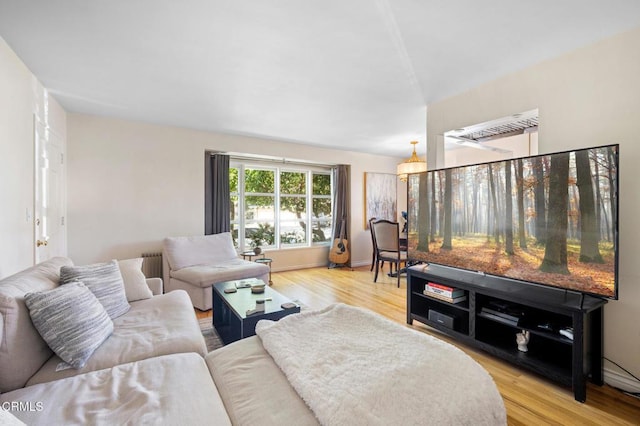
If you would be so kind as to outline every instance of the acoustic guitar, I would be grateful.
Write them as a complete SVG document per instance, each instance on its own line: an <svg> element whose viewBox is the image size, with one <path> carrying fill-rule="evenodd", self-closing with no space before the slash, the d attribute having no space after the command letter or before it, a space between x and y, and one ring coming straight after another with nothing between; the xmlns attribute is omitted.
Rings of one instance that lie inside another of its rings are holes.
<svg viewBox="0 0 640 426"><path fill-rule="evenodd" d="M330 250L329 255L329 262L336 264L345 264L349 259L350 255L347 247L349 242L344 237L344 231L345 221L342 219L340 229L340 237L335 239L333 245Z"/></svg>

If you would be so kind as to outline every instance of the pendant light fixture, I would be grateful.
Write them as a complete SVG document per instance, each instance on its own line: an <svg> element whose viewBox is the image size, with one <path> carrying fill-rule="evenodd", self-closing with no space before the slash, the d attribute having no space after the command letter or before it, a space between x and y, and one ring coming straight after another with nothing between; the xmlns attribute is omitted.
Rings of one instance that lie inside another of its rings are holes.
<svg viewBox="0 0 640 426"><path fill-rule="evenodd" d="M416 141L410 142L413 147L413 152L410 158L401 163L397 165L397 174L401 181L406 182L408 178L408 174L424 172L427 170L427 166L426 162L421 160L417 155L416 150L416 145L420 142Z"/></svg>

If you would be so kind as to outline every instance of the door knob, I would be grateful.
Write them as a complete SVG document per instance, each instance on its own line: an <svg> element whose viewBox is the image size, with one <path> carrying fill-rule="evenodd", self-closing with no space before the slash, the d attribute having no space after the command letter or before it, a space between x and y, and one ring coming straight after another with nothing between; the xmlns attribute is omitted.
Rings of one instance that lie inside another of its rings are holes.
<svg viewBox="0 0 640 426"><path fill-rule="evenodd" d="M48 245L48 241L44 240L45 241L39 240L37 240L36 243L37 247L43 246L47 246Z"/></svg>

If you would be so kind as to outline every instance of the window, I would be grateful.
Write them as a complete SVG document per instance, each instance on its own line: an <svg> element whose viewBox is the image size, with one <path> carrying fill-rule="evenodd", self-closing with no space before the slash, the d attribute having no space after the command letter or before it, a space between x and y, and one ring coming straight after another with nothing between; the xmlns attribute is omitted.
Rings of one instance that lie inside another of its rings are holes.
<svg viewBox="0 0 640 426"><path fill-rule="evenodd" d="M233 160L230 165L230 185L231 199L230 214L232 235L237 248L243 251L259 245L263 248L308 247L313 245L328 244L331 240L332 214L332 194L331 171L327 168L288 165L280 167L267 163Z"/></svg>
<svg viewBox="0 0 640 426"><path fill-rule="evenodd" d="M332 213L332 195L331 174L312 173L312 220L311 222L313 242L327 242L331 241Z"/></svg>
<svg viewBox="0 0 640 426"><path fill-rule="evenodd" d="M279 222L280 226L279 230L281 246L290 246L303 244L307 244L307 189L307 172L291 171L280 171L280 218Z"/></svg>

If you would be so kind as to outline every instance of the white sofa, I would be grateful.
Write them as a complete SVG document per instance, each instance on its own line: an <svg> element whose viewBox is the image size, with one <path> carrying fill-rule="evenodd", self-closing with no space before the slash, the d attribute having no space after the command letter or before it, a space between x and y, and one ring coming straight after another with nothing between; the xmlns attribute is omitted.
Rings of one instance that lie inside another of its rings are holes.
<svg viewBox="0 0 640 426"><path fill-rule="evenodd" d="M61 360L50 350L33 325L25 300L25 294L59 287L60 267L73 264L68 258L54 258L15 274L0 281L0 424L55 425L84 425L149 424L177 425L208 424L223 425L246 424L279 425L286 421L314 425L318 424L313 414L292 388L284 375L265 351L257 337L245 339L205 355L206 348L188 295L179 289L162 295L162 279L148 279L147 283L153 288L154 296L148 299L130 302L130 311L114 320L114 333L96 350L83 368L54 371Z"/></svg>
<svg viewBox="0 0 640 426"><path fill-rule="evenodd" d="M216 283L247 278L257 278L267 284L269 279L269 267L263 264L248 261L238 258L230 233L226 232L218 234L202 236L176 237L166 238L163 242L163 276L166 290L170 291L178 289L186 291L190 296L193 306L198 309L204 311L212 308L212 293L211 286Z"/></svg>
<svg viewBox="0 0 640 426"><path fill-rule="evenodd" d="M205 417L217 424L229 424L229 420L203 357L206 353L206 346L188 296L184 291L178 291L162 294L162 280L149 279L155 295L147 299L129 302L130 307L127 313L113 320L114 332L93 353L83 368L56 371L61 360L50 348L33 325L25 300L25 294L53 289L59 286L60 267L73 265L69 258L53 258L0 281L0 400L1 417L9 412L28 424L123 424L158 423L161 419L164 424L196 424ZM191 395L186 398L178 397L187 394Z"/></svg>

